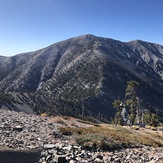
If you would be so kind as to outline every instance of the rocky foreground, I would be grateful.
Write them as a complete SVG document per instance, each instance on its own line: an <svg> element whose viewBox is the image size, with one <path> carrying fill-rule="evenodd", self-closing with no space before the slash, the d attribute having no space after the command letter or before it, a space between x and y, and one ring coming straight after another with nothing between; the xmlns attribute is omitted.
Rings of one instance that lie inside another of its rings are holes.
<svg viewBox="0 0 163 163"><path fill-rule="evenodd" d="M136 163L134 162L142 163L146 162L155 163L163 163L163 148L156 148L148 147L144 146L139 148L129 148L103 152L99 151L91 151L84 149L80 146L74 142L72 137L63 135L58 128L62 126L85 127L89 127L90 125L79 122L74 119L68 120L57 117L53 118L34 115L30 115L22 112L17 113L12 111L0 110L0 163L40 163L67 163L85 163L89 162L96 163L107 163L111 162L120 163Z"/></svg>

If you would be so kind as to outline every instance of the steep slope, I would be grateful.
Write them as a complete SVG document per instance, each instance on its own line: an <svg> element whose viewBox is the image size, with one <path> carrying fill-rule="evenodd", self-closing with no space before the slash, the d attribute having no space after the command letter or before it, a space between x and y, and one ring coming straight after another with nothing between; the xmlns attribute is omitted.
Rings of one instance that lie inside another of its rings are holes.
<svg viewBox="0 0 163 163"><path fill-rule="evenodd" d="M0 90L7 92L17 92L17 94L13 93L12 94L21 98L19 92L28 93L29 102L30 104L25 106L37 112L49 112L53 114L62 114L78 116L83 114L96 117L102 114L106 116L106 117L113 116L115 111L112 107L112 103L115 98L122 98L123 100L127 81L132 80L137 80L140 84L140 88L139 95L144 101L161 110L163 106L163 46L137 40L126 43L111 39L98 37L91 35L84 35L78 37L72 38L52 45L46 48L37 51L24 54L20 54L13 57L0 58Z"/></svg>
<svg viewBox="0 0 163 163"><path fill-rule="evenodd" d="M132 41L128 43L134 52L138 54L141 58L144 61L159 75L160 75L163 80L163 47L160 45L147 42L139 41L141 40L135 40L137 41ZM139 64L139 61L137 61L137 64Z"/></svg>

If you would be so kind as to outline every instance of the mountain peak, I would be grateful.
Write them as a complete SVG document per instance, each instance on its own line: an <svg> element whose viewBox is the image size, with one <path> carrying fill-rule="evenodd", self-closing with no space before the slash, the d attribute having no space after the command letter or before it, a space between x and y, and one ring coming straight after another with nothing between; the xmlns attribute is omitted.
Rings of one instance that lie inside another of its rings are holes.
<svg viewBox="0 0 163 163"><path fill-rule="evenodd" d="M85 35L81 35L81 37L98 37L92 34L83 34Z"/></svg>
<svg viewBox="0 0 163 163"><path fill-rule="evenodd" d="M83 34L85 35L81 35L73 38L71 39L94 39L98 37L92 34Z"/></svg>

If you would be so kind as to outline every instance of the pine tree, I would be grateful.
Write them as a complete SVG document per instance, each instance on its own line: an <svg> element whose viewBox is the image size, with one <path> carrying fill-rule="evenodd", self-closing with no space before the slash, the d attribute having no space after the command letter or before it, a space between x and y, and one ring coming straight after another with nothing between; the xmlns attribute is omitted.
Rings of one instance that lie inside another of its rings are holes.
<svg viewBox="0 0 163 163"><path fill-rule="evenodd" d="M139 85L140 84L135 81L130 81L127 83L126 94L126 102L125 100L126 106L128 106L130 108L129 113L129 117L128 115L130 122L131 126L132 125L136 123L136 124L140 124L141 114L139 104L139 99L137 95L136 91L139 86Z"/></svg>
<svg viewBox="0 0 163 163"><path fill-rule="evenodd" d="M115 125L123 125L123 120L121 115L122 107L122 101L118 100L114 100L113 104L112 102L114 109L115 107L116 111L115 118L114 117L115 121Z"/></svg>
<svg viewBox="0 0 163 163"><path fill-rule="evenodd" d="M159 125L159 119L157 115L153 113L147 112L144 114L144 120L146 125L152 126L155 127Z"/></svg>

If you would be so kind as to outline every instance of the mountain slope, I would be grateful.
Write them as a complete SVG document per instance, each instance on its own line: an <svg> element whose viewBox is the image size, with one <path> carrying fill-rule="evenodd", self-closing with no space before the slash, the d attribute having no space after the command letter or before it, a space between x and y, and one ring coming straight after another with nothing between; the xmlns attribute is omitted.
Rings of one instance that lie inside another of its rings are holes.
<svg viewBox="0 0 163 163"><path fill-rule="evenodd" d="M131 80L135 80L140 83L140 88L139 95L145 102L155 107L159 108L160 112L163 107L163 46L138 40L126 43L111 39L98 37L91 35L85 35L73 38L52 45L46 48L33 52L17 55L13 57L0 57L0 91L11 92L15 96L21 98L21 93L28 93L29 103L26 107L37 112L49 112L53 114L63 114L77 116L83 114L97 117L98 113L105 115L106 117L113 116L115 111L112 107L112 103L115 98L122 98L123 100L127 81ZM14 105L17 105L17 100ZM24 101L21 101L23 106Z"/></svg>

